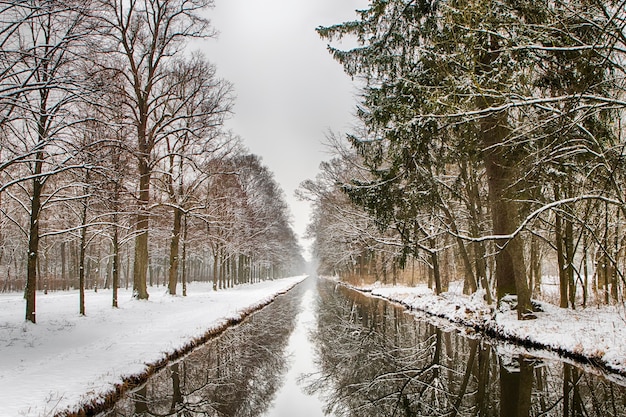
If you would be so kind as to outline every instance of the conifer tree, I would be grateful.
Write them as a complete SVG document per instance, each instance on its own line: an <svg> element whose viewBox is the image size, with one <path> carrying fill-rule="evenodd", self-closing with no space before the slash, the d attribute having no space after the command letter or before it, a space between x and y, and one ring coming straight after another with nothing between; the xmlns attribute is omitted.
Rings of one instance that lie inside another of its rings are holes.
<svg viewBox="0 0 626 417"><path fill-rule="evenodd" d="M353 181L343 187L354 201L366 208L378 219L382 227L395 226L409 249L419 247L420 237L433 241L427 230L438 230L440 218L446 218L447 233L457 238L469 238L458 228L449 203L459 198L446 181L450 175L463 177L460 161L481 163L488 189L492 232L468 239L476 242L492 241L495 246L495 284L499 301L507 294L517 295L519 319L533 317L526 272L524 230L535 207L528 202L537 190L527 173L533 171L537 147L550 156L561 145L564 122L579 137L587 135L592 142L608 132L599 121L605 119L607 102L614 108L623 106L615 94L619 89L619 81L610 75L619 60L616 44L622 36L618 28L623 11L600 1L533 2L455 1L373 0L367 9L358 12L358 20L318 29L319 34L330 41L347 36L356 36L361 46L347 51L329 47L331 53L350 76L362 78L364 85L358 114L369 132L364 136L351 136L351 142L363 157L373 176L369 182ZM563 71L554 72L566 89L545 88L549 76L545 69L562 64ZM431 211L435 223L427 224L416 213ZM420 248L437 252L436 246ZM550 130L545 127L557 124L559 128Z"/></svg>

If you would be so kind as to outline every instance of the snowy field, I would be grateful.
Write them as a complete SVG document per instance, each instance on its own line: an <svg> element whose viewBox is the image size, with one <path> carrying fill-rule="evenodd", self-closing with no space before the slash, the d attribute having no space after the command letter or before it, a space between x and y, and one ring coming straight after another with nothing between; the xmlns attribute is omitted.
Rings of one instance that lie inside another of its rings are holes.
<svg viewBox="0 0 626 417"><path fill-rule="evenodd" d="M212 291L210 284L190 283L187 297L166 295L166 288L150 288L150 301L134 301L129 290L119 290L119 309L111 309L111 291L86 292L86 317L78 316L78 292L37 293L37 324L24 322L25 303L21 294L0 294L0 416L50 416L67 409L74 409L81 403L91 401L110 391L126 377L142 374L149 364L154 364L188 345L192 340L200 338L210 330L224 326L231 319L240 319L244 312L267 303L280 293L284 292L303 280L304 276L240 286L228 290Z"/></svg>
<svg viewBox="0 0 626 417"><path fill-rule="evenodd" d="M586 358L613 371L626 375L626 324L624 306L591 305L584 309L562 309L549 302L539 302L543 311L535 313L539 317L535 320L519 321L515 310L495 311L483 301L484 292L480 291L471 296L462 295L462 283L457 285L451 285L450 291L437 296L425 285L414 287L361 286L357 288L387 299L398 302L415 310L419 310L460 324L495 333L502 337L530 344L534 347L541 347L576 358Z"/></svg>

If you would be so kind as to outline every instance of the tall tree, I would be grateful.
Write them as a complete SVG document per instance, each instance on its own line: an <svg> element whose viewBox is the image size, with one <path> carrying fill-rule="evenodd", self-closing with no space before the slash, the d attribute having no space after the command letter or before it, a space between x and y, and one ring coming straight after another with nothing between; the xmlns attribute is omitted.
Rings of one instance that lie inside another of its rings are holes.
<svg viewBox="0 0 626 417"><path fill-rule="evenodd" d="M489 194L492 234L469 240L490 240L496 245L495 266L496 287L499 300L509 293L518 296L518 318L532 317L524 253L523 225L528 225L532 205L527 203L535 186L526 174L532 168L535 146L541 139L547 154L554 155L555 146L547 146L552 141L557 144L562 132L545 130L546 120L568 120L568 124L596 139L598 134L587 127L610 106L622 107L615 93L620 91L619 79L608 76L619 64L621 33L615 26L623 14L622 7L612 7L602 1L562 2L496 2L488 0L473 2L420 2L412 0L374 1L367 9L358 12L359 20L317 29L321 36L330 40L350 35L357 37L361 47L346 51L330 47L330 51L351 76L362 76L365 84L359 115L368 130L368 136L355 136L352 141L369 165L374 180L347 189L353 195L368 193L372 198L358 198L382 220L413 219L423 196L442 195L438 185L451 171L462 173L458 160L481 161ZM568 83L576 85L566 92L540 88L541 69L559 61L559 53L578 57ZM429 205L445 214L447 205L435 197ZM448 232L458 238L457 226L448 218Z"/></svg>
<svg viewBox="0 0 626 417"><path fill-rule="evenodd" d="M121 86L125 99L125 107L129 118L135 126L135 141L133 145L138 168L138 186L136 230L133 276L134 297L147 300L147 275L149 259L148 246L148 237L150 213L150 184L156 158L155 151L157 144L167 136L168 127L173 120L164 108L169 94L163 81L168 70L167 63L174 55L182 54L185 43L191 38L212 36L208 20L201 16L200 12L213 4L212 0L144 0L127 2L120 0L102 0L105 36L110 40L106 52L118 55L119 65L118 69L123 75L125 83Z"/></svg>
<svg viewBox="0 0 626 417"><path fill-rule="evenodd" d="M70 1L48 2L25 1L8 8L16 23L3 28L3 55L10 60L3 63L2 78L3 99L10 99L3 103L2 115L6 140L7 160L2 162L3 169L18 164L22 166L13 170L9 180L0 186L0 192L12 187L20 187L28 193L29 226L25 229L28 239L26 298L26 320L36 323L35 297L42 211L46 202L45 191L46 183L55 175L76 167L72 165L72 157L75 151L67 135L69 127L81 121L80 117L71 113L75 104L84 98L88 83L81 76L80 64L86 50L86 42L93 30L89 16L90 3Z"/></svg>
<svg viewBox="0 0 626 417"><path fill-rule="evenodd" d="M196 54L188 60L175 60L168 76L169 91L171 95L166 105L167 113L177 120L169 124L169 134L165 139L165 154L164 186L168 195L173 219L170 247L168 281L169 293L175 296L179 263L179 250L184 214L189 211L193 196L199 192L199 188L210 174L207 169L209 159L216 158L218 153L227 147L221 132L223 121L230 111L233 103L231 84L217 78L215 74L215 67L207 62L201 55Z"/></svg>

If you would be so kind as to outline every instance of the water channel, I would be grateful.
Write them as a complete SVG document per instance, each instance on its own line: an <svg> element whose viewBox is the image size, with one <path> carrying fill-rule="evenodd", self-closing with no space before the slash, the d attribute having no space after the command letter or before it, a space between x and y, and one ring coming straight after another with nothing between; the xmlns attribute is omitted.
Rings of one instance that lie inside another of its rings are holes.
<svg viewBox="0 0 626 417"><path fill-rule="evenodd" d="M476 335L467 336L464 330L448 323L412 313L384 300L368 297L328 281L309 278L262 310L252 315L242 323L155 374L147 383L129 393L100 417L163 416L311 417L316 416L479 416L510 417L569 416L610 417L626 416L626 379L613 375L604 375L597 369L563 360L548 352L532 351Z"/></svg>

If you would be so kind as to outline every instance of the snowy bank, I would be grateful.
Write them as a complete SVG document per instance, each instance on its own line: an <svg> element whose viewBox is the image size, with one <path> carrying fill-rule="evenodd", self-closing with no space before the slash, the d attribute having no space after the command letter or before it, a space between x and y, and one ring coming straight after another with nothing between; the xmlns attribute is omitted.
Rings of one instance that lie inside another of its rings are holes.
<svg viewBox="0 0 626 417"><path fill-rule="evenodd" d="M623 306L592 306L579 310L563 309L546 302L537 302L543 311L536 313L537 320L519 321L515 310L496 311L484 301L484 292L479 291L471 296L463 295L458 286L438 296L424 284L416 287L392 286L381 286L377 284L370 286L349 287L399 303L410 309L422 311L431 315L440 317L495 337L520 343L527 347L547 349L569 357L594 364L613 372L626 376L626 326Z"/></svg>
<svg viewBox="0 0 626 417"><path fill-rule="evenodd" d="M210 284L190 283L187 297L166 295L166 288L150 288L150 301L132 300L131 290L119 290L119 309L111 309L111 291L102 290L86 293L86 317L78 316L78 292L37 293L37 325L24 321L25 302L20 294L0 294L0 416L52 416L67 410L76 410L80 404L88 404L115 390L124 380L144 373L170 356L190 348L194 340L201 340L208 334L240 320L250 311L261 307L303 280L306 276L301 276L237 287L213 292Z"/></svg>

